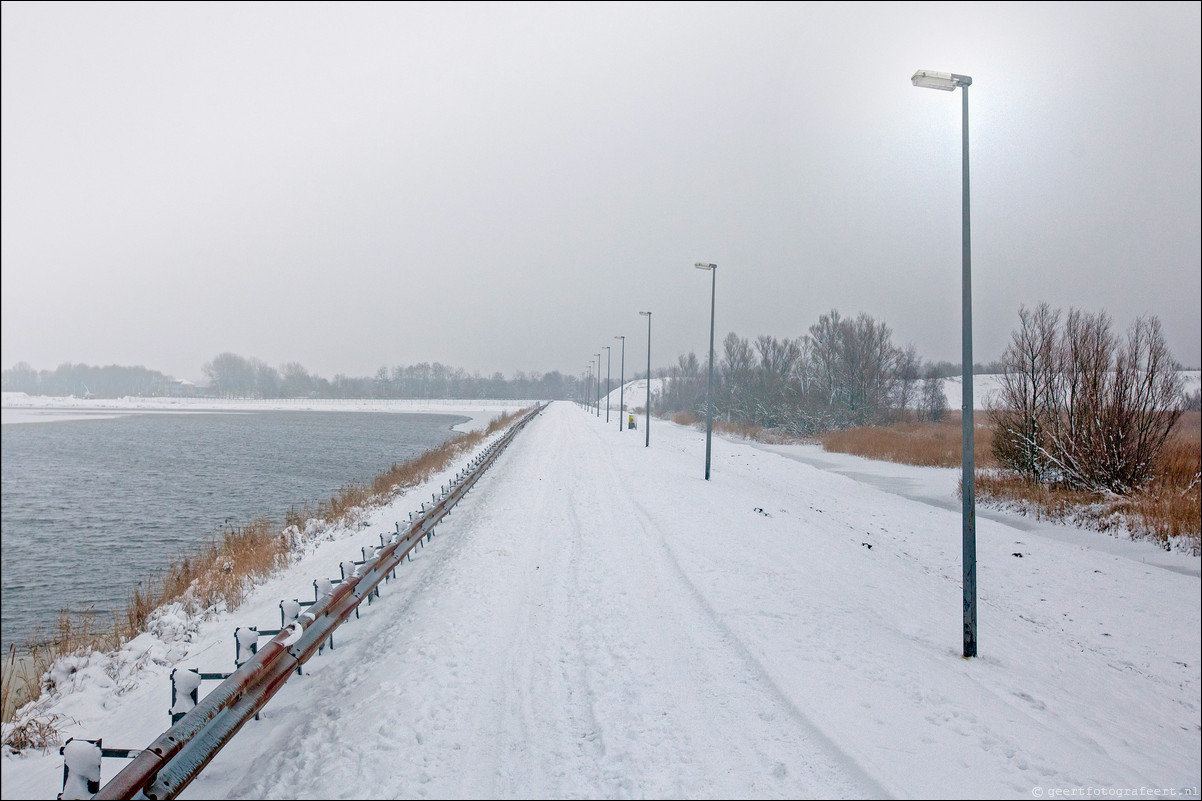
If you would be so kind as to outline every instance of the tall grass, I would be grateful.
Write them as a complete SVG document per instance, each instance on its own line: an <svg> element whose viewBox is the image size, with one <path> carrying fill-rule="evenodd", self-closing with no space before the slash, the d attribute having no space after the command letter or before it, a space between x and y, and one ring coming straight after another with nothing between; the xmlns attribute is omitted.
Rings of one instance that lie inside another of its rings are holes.
<svg viewBox="0 0 1202 801"><path fill-rule="evenodd" d="M229 525L196 551L174 559L166 570L139 582L131 591L124 609L115 614L110 625L100 625L90 616L60 612L54 631L47 635L38 631L18 655L14 647L0 666L0 695L3 701L2 720L12 721L17 710L42 692L47 671L59 657L96 651L111 652L145 631L155 609L180 601L191 611L233 609L240 605L257 583L281 570L304 545L302 534L314 518L325 527L356 524L369 510L386 504L403 491L423 483L497 431L507 427L527 410L520 410L495 417L484 431L460 434L410 460L395 464L368 482L348 484L315 508L291 509L285 516L283 528L264 516L238 526ZM32 727L47 725L44 717L31 720Z"/></svg>
<svg viewBox="0 0 1202 801"><path fill-rule="evenodd" d="M883 427L859 427L823 433L819 438L825 450L852 454L874 459L921 466L952 467L962 465L962 429L960 412L952 412L940 423L906 421ZM974 463L979 468L996 467L992 454L993 431L988 416L978 412L974 419L973 443Z"/></svg>

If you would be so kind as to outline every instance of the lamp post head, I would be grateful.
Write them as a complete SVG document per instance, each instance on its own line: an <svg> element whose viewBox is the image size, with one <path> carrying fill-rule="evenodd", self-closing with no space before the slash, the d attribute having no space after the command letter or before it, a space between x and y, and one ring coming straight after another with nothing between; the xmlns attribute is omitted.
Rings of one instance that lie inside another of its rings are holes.
<svg viewBox="0 0 1202 801"><path fill-rule="evenodd" d="M617 335L613 338L618 339L620 339L624 340L624 335Z"/></svg>
<svg viewBox="0 0 1202 801"><path fill-rule="evenodd" d="M638 313L642 316L646 316L650 317L652 313L652 312L648 311L644 312L645 311L641 311Z"/></svg>
<svg viewBox="0 0 1202 801"><path fill-rule="evenodd" d="M972 78L968 76L950 73L925 70L918 70L912 77L913 86L936 89L946 91L953 91L958 87L966 87L972 84Z"/></svg>
<svg viewBox="0 0 1202 801"><path fill-rule="evenodd" d="M697 269L712 270L716 269L717 265L710 263L703 263L699 262L694 264Z"/></svg>

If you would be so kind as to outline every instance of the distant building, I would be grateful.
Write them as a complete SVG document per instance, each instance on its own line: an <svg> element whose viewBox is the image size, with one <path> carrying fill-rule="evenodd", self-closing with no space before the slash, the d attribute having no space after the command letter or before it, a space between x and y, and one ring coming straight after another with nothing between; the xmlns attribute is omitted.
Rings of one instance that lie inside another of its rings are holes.
<svg viewBox="0 0 1202 801"><path fill-rule="evenodd" d="M167 383L167 394L171 397L195 397L198 393L198 388L195 383L186 379L173 379Z"/></svg>

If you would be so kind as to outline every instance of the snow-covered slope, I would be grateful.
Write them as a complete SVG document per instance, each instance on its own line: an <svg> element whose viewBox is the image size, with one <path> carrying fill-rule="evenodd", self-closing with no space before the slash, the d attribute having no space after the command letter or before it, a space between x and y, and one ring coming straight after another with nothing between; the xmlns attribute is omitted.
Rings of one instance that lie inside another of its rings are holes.
<svg viewBox="0 0 1202 801"><path fill-rule="evenodd" d="M1199 788L1202 639L1198 577L1089 546L1090 532L1074 544L987 518L978 522L980 658L960 658L960 514L887 492L746 443L714 439L712 481L704 481L704 434L653 419L650 445L570 403L555 403L525 429L427 546L384 588L382 598L338 631L337 649L311 661L185 792L185 797L427 798L646 797L1034 797L1072 790ZM374 516L370 528L323 545L236 613L200 623L163 618L160 638L145 635L127 648L121 664L97 656L80 662L52 711L78 720L69 733L104 738L106 747L142 746L166 727L169 664L228 670L233 626L278 620L277 600L300 596L422 500L419 491ZM3 795L51 798L62 780L58 755L3 758ZM121 766L106 759L106 779Z"/></svg>

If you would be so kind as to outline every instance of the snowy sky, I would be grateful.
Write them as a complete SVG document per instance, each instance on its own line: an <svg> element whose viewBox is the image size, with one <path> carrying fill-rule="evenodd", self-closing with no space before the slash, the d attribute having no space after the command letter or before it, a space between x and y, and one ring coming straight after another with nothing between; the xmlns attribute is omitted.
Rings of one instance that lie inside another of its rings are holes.
<svg viewBox="0 0 1202 801"><path fill-rule="evenodd" d="M1202 363L1200 324L1200 7L1199 3L898 4L74 4L5 2L2 21L3 219L2 364L141 364L186 378L200 378L202 364L226 349L274 364L296 360L320 375L370 375L380 366L437 360L474 371L556 370L579 375L597 350L624 333L638 363L645 359L646 310L653 310L655 364L708 347L710 281L693 262L717 262L717 334L798 336L826 310L873 313L929 360L960 361L960 95L915 88L909 80L917 68L970 74L974 317L977 360L997 358L1024 302L1109 311L1120 329L1141 313L1161 316L1175 357L1190 366Z"/></svg>

